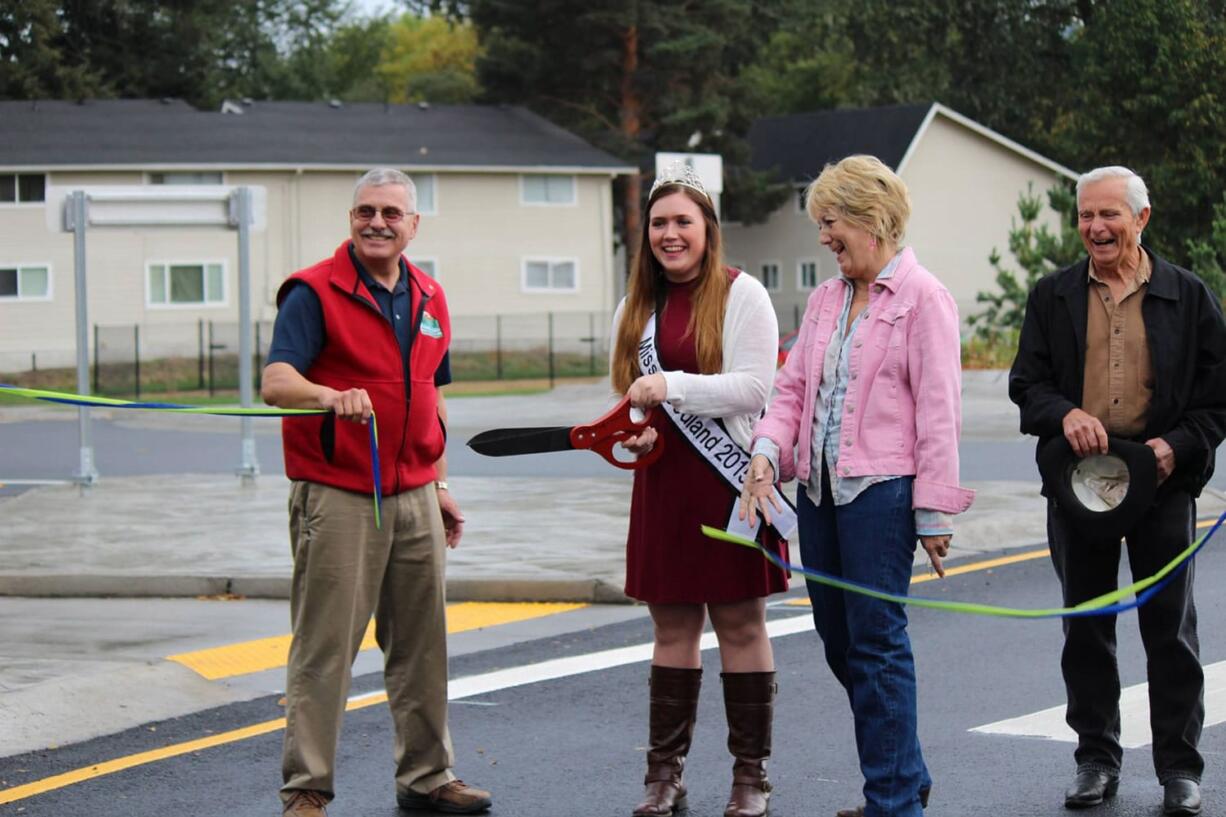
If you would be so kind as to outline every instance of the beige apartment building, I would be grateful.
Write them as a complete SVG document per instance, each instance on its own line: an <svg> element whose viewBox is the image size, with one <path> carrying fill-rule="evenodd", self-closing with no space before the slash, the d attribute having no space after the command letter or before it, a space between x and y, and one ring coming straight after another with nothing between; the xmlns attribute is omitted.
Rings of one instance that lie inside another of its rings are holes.
<svg viewBox="0 0 1226 817"><path fill-rule="evenodd" d="M369 167L392 166L407 172L417 185L421 227L406 255L443 284L454 316L483 328L485 316L609 315L616 304L611 181L630 167L524 109L502 106L450 106L267 102L226 103L221 111L200 111L178 100L110 100L82 102L0 102L0 372L28 369L34 353L40 366L66 365L74 358L74 237L64 230L56 202L68 191L113 186L214 185L262 187L263 220L251 241L253 319L266 322L275 318L275 293L286 275L331 254L346 237L353 183ZM238 250L235 233L222 227L90 227L86 244L89 322L105 327L140 325L147 337L193 341L200 323L237 321Z"/></svg>
<svg viewBox="0 0 1226 817"><path fill-rule="evenodd" d="M994 271L987 260L994 248L1000 252L1005 265L1018 269L1008 250L1008 231L1018 219L1017 198L1031 186L1046 201L1046 191L1056 184L1077 179L1075 173L938 103L824 111L760 119L752 126L750 137L754 169L774 169L795 186L796 196L758 225L727 224L724 233L729 262L759 277L771 293L782 332L794 329L813 288L838 272L832 254L818 243L818 231L803 206L804 191L826 164L853 154L875 154L907 182L912 201L912 215L904 242L915 249L919 261L945 283L955 297L962 318L981 310L975 294L994 287ZM1048 209L1044 221L1054 228L1058 223L1058 215Z"/></svg>

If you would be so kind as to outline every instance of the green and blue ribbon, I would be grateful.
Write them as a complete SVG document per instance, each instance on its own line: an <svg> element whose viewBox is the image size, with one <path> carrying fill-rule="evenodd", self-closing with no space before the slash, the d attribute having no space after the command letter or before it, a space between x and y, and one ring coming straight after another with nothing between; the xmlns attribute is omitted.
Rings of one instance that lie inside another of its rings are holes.
<svg viewBox="0 0 1226 817"><path fill-rule="evenodd" d="M1040 619L1114 615L1140 607L1160 592L1190 564L1192 560L1226 521L1225 511L1209 530L1154 574L1124 587L1070 607L1039 609L1026 609L895 594L807 567L791 564L756 541L710 526L702 525L702 532L709 537L756 550L777 567L800 575L807 581L889 602L955 613L1022 619Z"/></svg>
<svg viewBox="0 0 1226 817"><path fill-rule="evenodd" d="M290 409L266 407L215 407L159 402L141 402L20 387L0 383L0 395L25 398L75 406L140 410L152 410L184 414L249 417L280 417L327 414L327 409ZM377 529L381 528L381 487L377 424L373 410L368 424L372 479L372 497L374 508L374 521Z"/></svg>

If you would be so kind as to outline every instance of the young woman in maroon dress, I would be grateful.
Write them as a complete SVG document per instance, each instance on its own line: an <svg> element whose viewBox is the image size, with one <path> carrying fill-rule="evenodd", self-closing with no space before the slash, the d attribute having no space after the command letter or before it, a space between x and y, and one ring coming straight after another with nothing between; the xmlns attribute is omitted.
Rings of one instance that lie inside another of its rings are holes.
<svg viewBox="0 0 1226 817"><path fill-rule="evenodd" d="M682 770L693 732L702 673L699 642L708 614L720 645L721 676L729 728L728 746L734 758L732 791L725 816L765 815L770 789L764 762L770 753L775 677L771 645L765 629L765 596L787 589L787 576L755 552L704 537L700 525L728 526L738 491L707 462L663 410L655 411L650 428L624 443L636 455L662 444L665 452L655 464L635 472L627 551L627 594L648 604L656 631L650 681L649 740L645 797L633 813L638 817L669 815L686 804ZM732 439L747 448L752 424L763 412L774 376L778 335L777 321L768 295L759 281L723 266L718 220L710 200L692 171L674 167L653 185L637 258L625 298L614 317L611 375L614 388L642 408L668 403L683 414L721 420ZM653 314L656 322L655 341L660 371L643 376L639 362L639 344ZM764 525L758 533L761 542L786 557L786 543Z"/></svg>

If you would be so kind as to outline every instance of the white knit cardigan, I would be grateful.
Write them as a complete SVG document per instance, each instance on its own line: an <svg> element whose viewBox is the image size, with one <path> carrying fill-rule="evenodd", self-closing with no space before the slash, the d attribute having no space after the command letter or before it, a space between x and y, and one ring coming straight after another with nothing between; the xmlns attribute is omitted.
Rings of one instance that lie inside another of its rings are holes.
<svg viewBox="0 0 1226 817"><path fill-rule="evenodd" d="M748 450L753 425L762 415L772 388L777 364L778 344L778 323L769 295L761 283L743 271L732 281L724 317L722 351L723 363L721 373L706 375L675 371L663 371L667 386L666 400L678 410L703 417L721 417L733 439ZM615 311L612 324L610 356L612 360L620 320L625 304L624 298Z"/></svg>

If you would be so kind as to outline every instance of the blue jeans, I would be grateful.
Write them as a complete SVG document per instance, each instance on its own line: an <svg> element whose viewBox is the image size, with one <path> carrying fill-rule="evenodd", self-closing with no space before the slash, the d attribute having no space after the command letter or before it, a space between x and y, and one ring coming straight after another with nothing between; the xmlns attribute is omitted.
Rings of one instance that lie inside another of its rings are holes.
<svg viewBox="0 0 1226 817"><path fill-rule="evenodd" d="M918 741L916 677L904 606L807 582L816 629L824 643L827 663L848 694L853 714L861 770L864 778L865 817L921 817L920 791L932 785ZM804 566L897 594L908 593L916 544L911 477L903 477L872 485L848 505L835 506L825 479L821 506L815 506L803 489L799 492L799 544Z"/></svg>

